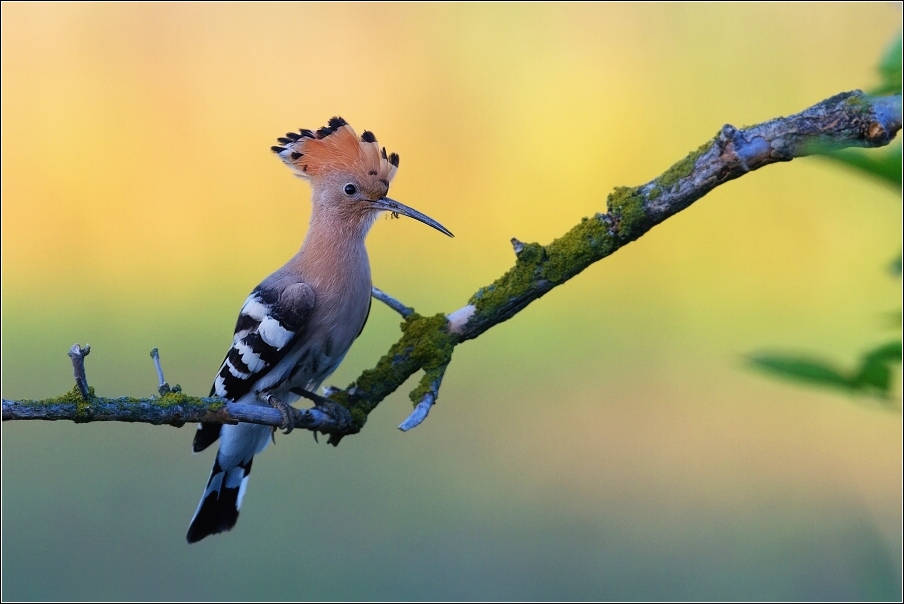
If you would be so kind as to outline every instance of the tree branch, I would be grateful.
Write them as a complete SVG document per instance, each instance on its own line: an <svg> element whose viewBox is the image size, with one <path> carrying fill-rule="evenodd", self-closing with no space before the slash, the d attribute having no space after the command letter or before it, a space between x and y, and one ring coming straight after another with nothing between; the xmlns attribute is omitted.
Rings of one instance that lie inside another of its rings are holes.
<svg viewBox="0 0 904 604"><path fill-rule="evenodd" d="M84 398L76 386L69 393L50 399L17 401L2 399L2 420L67 420L83 423L101 421L136 422L180 427L186 423L205 422L234 424L244 422L280 427L284 419L277 408L234 403L215 397L195 397L175 392L171 392L161 397L134 398L130 397L109 398L94 396L94 389L90 387L88 397ZM328 433L347 430L326 411L316 407L312 409L292 409L294 427Z"/></svg>
<svg viewBox="0 0 904 604"><path fill-rule="evenodd" d="M406 318L414 313L414 309L406 306L398 300L386 293L376 287L372 287L372 297L382 302L392 309L400 314L402 318Z"/></svg>
<svg viewBox="0 0 904 604"><path fill-rule="evenodd" d="M402 314L402 336L372 369L366 370L347 389L326 389L327 400L308 392L302 395L317 399L313 409L294 410L293 426L330 434L330 443L337 444L343 436L361 431L371 410L416 372L424 369L424 375L410 397L416 409L399 428L406 431L421 423L438 397L439 387L456 345L475 338L498 323L508 320L538 298L687 207L718 186L764 166L822 152L849 147L880 147L888 144L901 128L902 96L871 97L858 90L833 96L795 115L774 119L742 130L726 124L714 137L650 182L636 187L618 187L607 197L608 212L587 218L547 246L511 239L516 257L515 265L492 284L478 290L462 309L425 318L374 287L374 296ZM58 398L35 401L3 401L2 420L35 419L86 421L135 421L175 425L199 421L232 423L241 421L278 426L284 421L278 409L229 403L219 399L191 397L175 391L145 399L95 397L82 372L85 393L77 387Z"/></svg>

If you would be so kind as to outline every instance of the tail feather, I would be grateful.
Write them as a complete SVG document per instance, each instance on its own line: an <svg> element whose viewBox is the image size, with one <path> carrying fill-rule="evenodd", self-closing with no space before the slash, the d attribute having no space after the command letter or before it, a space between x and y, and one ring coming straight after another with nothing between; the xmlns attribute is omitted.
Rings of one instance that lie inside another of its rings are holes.
<svg viewBox="0 0 904 604"><path fill-rule="evenodd" d="M219 455L213 466L210 478L203 494L199 505L191 522L187 535L187 542L194 543L209 535L229 531L236 523L242 501L247 485L253 458L225 470L220 466Z"/></svg>
<svg viewBox="0 0 904 604"><path fill-rule="evenodd" d="M192 448L193 452L197 453L202 451L219 439L222 425L214 423L202 423L198 423L198 428L194 436Z"/></svg>

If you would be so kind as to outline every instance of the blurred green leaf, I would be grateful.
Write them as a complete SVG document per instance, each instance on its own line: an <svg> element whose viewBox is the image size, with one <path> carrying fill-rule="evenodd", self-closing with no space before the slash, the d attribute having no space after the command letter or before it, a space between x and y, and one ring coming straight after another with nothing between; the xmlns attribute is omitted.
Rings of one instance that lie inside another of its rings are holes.
<svg viewBox="0 0 904 604"><path fill-rule="evenodd" d="M899 256L889 264L889 271L893 276L897 277L901 277L902 273L902 254L899 253Z"/></svg>
<svg viewBox="0 0 904 604"><path fill-rule="evenodd" d="M882 394L886 394L889 390L891 382L891 372L888 366L884 362L871 360L864 363L855 379L855 383L858 388L866 390L872 389L877 391Z"/></svg>
<svg viewBox="0 0 904 604"><path fill-rule="evenodd" d="M850 390L856 389L855 384L839 370L827 363L818 360L795 356L772 354L763 354L748 356L748 360L753 367L783 378Z"/></svg>
<svg viewBox="0 0 904 604"><path fill-rule="evenodd" d="M894 341L883 345L863 355L863 359L870 362L877 361L885 363L900 363L902 355L902 341Z"/></svg>
<svg viewBox="0 0 904 604"><path fill-rule="evenodd" d="M854 392L860 392L888 399L891 387L892 365L901 364L902 354L902 341L894 341L882 345L862 355L859 368L852 372L846 372L824 361L800 356L773 354L750 355L747 361L754 367L780 378Z"/></svg>
<svg viewBox="0 0 904 604"><path fill-rule="evenodd" d="M902 343L899 341L886 344L864 355L860 370L853 381L862 389L871 389L884 396L888 395L891 384L891 364L901 363Z"/></svg>
<svg viewBox="0 0 904 604"><path fill-rule="evenodd" d="M820 153L824 157L829 158L875 177L899 189L902 184L902 148L900 143L884 151L870 151L859 149L847 149Z"/></svg>
<svg viewBox="0 0 904 604"><path fill-rule="evenodd" d="M879 86L871 91L872 94L900 94L902 90L902 35L900 31L894 39L890 42L878 66L878 68L882 81Z"/></svg>

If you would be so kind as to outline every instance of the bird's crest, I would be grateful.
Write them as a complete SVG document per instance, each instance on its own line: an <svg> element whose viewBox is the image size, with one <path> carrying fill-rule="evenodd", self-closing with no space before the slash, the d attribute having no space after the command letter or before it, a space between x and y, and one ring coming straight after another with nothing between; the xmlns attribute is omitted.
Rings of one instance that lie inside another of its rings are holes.
<svg viewBox="0 0 904 604"><path fill-rule="evenodd" d="M298 133L290 132L277 140L281 145L270 147L297 176L309 180L315 180L322 175L336 171L344 171L377 178L385 183L387 187L395 174L399 163L399 156L395 153L387 154L385 148L380 148L373 133L365 130L359 138L347 121L340 117L334 117L329 120L328 125L315 131L300 129Z"/></svg>

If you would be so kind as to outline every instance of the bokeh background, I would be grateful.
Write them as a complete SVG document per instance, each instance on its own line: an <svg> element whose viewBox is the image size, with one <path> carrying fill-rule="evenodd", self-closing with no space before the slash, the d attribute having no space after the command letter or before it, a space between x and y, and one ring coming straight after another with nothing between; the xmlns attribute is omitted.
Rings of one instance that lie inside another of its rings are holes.
<svg viewBox="0 0 904 604"><path fill-rule="evenodd" d="M437 405L424 425L405 435L395 428L411 409L406 387L381 404L363 431L334 449L296 432L258 458L237 529L189 547L183 538L212 464L212 452L191 456L192 429L119 424L19 423L2 426L2 597L9 600L758 599L900 599L901 590L901 415L869 400L774 381L745 367L744 354L765 349L818 353L852 365L860 353L893 337L901 286L885 269L901 247L901 209L897 192L825 160L805 159L764 169L725 186L486 334L457 349ZM740 126L795 112L836 93L878 83L874 67L902 18L895 5L382 5L2 4L2 396L8 398L51 397L72 387L68 347L89 341L88 380L103 395L148 395L157 385L148 350L159 346L168 379L191 393L206 395L246 293L299 248L309 218L309 192L268 151L278 135L340 115L402 156L392 195L439 220L457 235L450 240L411 220L379 220L368 239L375 283L425 314L456 309L513 263L509 237L546 243L604 206L612 187L647 182L729 123ZM376 303L367 328L330 382L345 386L398 337L398 317Z"/></svg>

